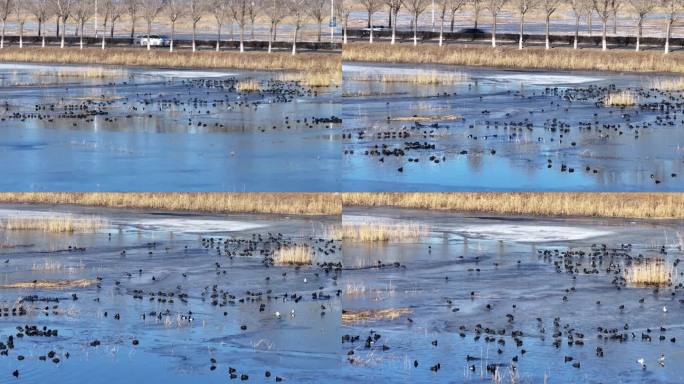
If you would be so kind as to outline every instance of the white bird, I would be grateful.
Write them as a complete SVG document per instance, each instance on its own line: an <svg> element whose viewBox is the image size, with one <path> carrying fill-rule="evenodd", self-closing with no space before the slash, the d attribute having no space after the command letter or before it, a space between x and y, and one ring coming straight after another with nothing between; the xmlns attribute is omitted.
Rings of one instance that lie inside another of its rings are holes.
<svg viewBox="0 0 684 384"><path fill-rule="evenodd" d="M664 354L661 354L657 361L659 366L662 367L666 366L665 365L665 358Z"/></svg>
<svg viewBox="0 0 684 384"><path fill-rule="evenodd" d="M305 276L304 281L304 283L307 283L307 279Z"/></svg>
<svg viewBox="0 0 684 384"><path fill-rule="evenodd" d="M667 311L667 307L665 306L663 306L662 310L665 314Z"/></svg>
<svg viewBox="0 0 684 384"><path fill-rule="evenodd" d="M639 358L638 360L637 358L637 363L641 365L641 368L645 370L646 368L645 360L643 358Z"/></svg>
<svg viewBox="0 0 684 384"><path fill-rule="evenodd" d="M281 315L279 311L276 311L274 315L275 315L276 318L280 319L281 317Z"/></svg>
<svg viewBox="0 0 684 384"><path fill-rule="evenodd" d="M296 310L292 309L290 315L291 313L291 317L295 317L295 311Z"/></svg>

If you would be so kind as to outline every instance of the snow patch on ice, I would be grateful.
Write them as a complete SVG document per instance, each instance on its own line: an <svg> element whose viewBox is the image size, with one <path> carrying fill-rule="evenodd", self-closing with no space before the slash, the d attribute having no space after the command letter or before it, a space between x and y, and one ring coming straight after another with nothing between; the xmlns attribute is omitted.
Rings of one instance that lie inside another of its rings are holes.
<svg viewBox="0 0 684 384"><path fill-rule="evenodd" d="M612 232L589 228L565 226L533 225L503 224L493 224L491 225L480 225L456 227L454 230L466 237L479 238L503 241L531 243L542 242L580 240L604 236L612 234Z"/></svg>
<svg viewBox="0 0 684 384"><path fill-rule="evenodd" d="M169 218L155 219L133 220L124 224L146 230L171 232L186 233L230 232L248 230L265 227L267 225L243 221L223 220L199 219Z"/></svg>

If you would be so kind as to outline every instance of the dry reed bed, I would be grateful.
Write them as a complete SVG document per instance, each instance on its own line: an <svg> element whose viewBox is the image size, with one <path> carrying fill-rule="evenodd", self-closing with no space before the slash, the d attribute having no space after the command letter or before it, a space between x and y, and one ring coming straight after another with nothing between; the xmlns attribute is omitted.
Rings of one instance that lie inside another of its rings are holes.
<svg viewBox="0 0 684 384"><path fill-rule="evenodd" d="M285 53L246 52L242 53L230 51L218 52L172 52L157 50L149 52L143 49L118 48L106 50L91 48L82 50L74 48L61 49L57 48L6 48L0 51L0 61L66 64L79 64L166 67L189 69L229 69L278 71L291 70L300 72L299 77L305 83L310 76L320 83L323 79L328 79L327 85L336 85L336 79L341 78L341 59L339 54L313 53L303 53L296 55Z"/></svg>
<svg viewBox="0 0 684 384"><path fill-rule="evenodd" d="M274 261L275 265L308 265L312 264L313 254L311 247L304 245L295 245L293 246L288 246L280 248L275 252Z"/></svg>
<svg viewBox="0 0 684 384"><path fill-rule="evenodd" d="M665 72L680 73L684 72L684 55L664 55L658 52L607 51L559 49L546 50L542 48L528 48L522 51L511 47L502 47L496 48L464 46L444 46L420 45L416 47L402 44L393 46L387 43L375 43L371 46L366 43L353 43L345 45L342 56L344 61L356 61L460 65L515 68L567 70L587 70L633 72Z"/></svg>
<svg viewBox="0 0 684 384"><path fill-rule="evenodd" d="M112 208L143 209L159 209L164 210L221 213L257 213L310 215L314 216L327 215L341 215L341 200L339 194L331 193L59 193L40 193L0 193L0 203L68 204Z"/></svg>
<svg viewBox="0 0 684 384"><path fill-rule="evenodd" d="M619 91L617 92L612 92L607 95L603 101L603 105L607 107L628 107L636 105L638 100L634 93L629 91Z"/></svg>
<svg viewBox="0 0 684 384"><path fill-rule="evenodd" d="M352 81L368 81L390 83L406 83L418 85L450 85L462 83L468 80L468 75L461 73L449 73L434 71L423 71L411 73L360 73L347 76L346 78Z"/></svg>
<svg viewBox="0 0 684 384"><path fill-rule="evenodd" d="M357 311L347 310L342 310L342 324L352 324L360 322L364 322L388 320L394 320L402 316L412 313L411 308L391 308L387 309L381 309L361 310Z"/></svg>
<svg viewBox="0 0 684 384"><path fill-rule="evenodd" d="M670 92L677 91L684 91L684 77L677 77L679 78L665 79L657 79L651 82L651 88L662 91Z"/></svg>
<svg viewBox="0 0 684 384"><path fill-rule="evenodd" d="M663 287L668 286L673 282L674 270L672 265L667 264L662 260L655 259L657 260L648 260L625 268L624 275L625 280L628 285L640 287L648 287L652 286L657 287Z"/></svg>
<svg viewBox="0 0 684 384"><path fill-rule="evenodd" d="M236 87L237 91L242 92L259 92L261 89L261 85L259 81L252 79L245 79L247 80L243 80L239 81Z"/></svg>
<svg viewBox="0 0 684 384"><path fill-rule="evenodd" d="M77 279L75 280L38 280L30 282L18 282L10 284L0 285L0 288L5 289L56 289L79 288L84 288L97 283L97 279Z"/></svg>
<svg viewBox="0 0 684 384"><path fill-rule="evenodd" d="M684 193L679 193L342 193L343 206L383 206L422 209L459 211L464 212L546 216L571 216L608 217L642 219L684 219Z"/></svg>
<svg viewBox="0 0 684 384"><path fill-rule="evenodd" d="M25 230L36 231L40 231L48 233L91 233L96 232L107 225L107 221L97 217L50 216L52 217L11 217L0 221L0 228L10 231L20 231Z"/></svg>
<svg viewBox="0 0 684 384"><path fill-rule="evenodd" d="M416 240L427 235L429 231L427 226L411 223L405 224L344 224L340 226L335 226L329 229L328 235L330 239L357 242L388 242L411 241Z"/></svg>

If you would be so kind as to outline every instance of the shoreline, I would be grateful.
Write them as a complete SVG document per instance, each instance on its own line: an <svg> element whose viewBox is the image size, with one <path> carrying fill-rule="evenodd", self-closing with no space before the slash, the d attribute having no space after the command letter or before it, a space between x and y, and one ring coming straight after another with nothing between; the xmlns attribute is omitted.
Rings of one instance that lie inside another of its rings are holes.
<svg viewBox="0 0 684 384"><path fill-rule="evenodd" d="M673 54L667 55L651 52L615 51L557 49L547 50L535 47L528 47L521 51L516 48L500 46L496 48L482 46L448 45L441 47L434 45L422 45L414 46L410 44L368 43L354 42L346 44L342 54L343 62L353 62L403 64L453 65L477 68L487 68L503 70L520 70L541 71L545 70L611 72L678 74L684 73L684 56Z"/></svg>

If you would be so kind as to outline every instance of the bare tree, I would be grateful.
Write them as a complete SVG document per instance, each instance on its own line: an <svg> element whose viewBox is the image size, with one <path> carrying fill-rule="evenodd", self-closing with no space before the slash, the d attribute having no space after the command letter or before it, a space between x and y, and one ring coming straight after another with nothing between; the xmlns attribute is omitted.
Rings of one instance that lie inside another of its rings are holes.
<svg viewBox="0 0 684 384"><path fill-rule="evenodd" d="M665 44L664 53L669 55L670 51L670 40L672 31L672 27L675 21L677 21L679 17L679 14L682 10L683 4L683 0L663 0L661 5L665 8L666 16L666 23Z"/></svg>
<svg viewBox="0 0 684 384"><path fill-rule="evenodd" d="M621 3L619 0L611 0L610 4L610 8L613 19L613 35L617 35L617 26L618 18L617 16Z"/></svg>
<svg viewBox="0 0 684 384"><path fill-rule="evenodd" d="M389 7L390 16L389 18L392 31L391 42L392 46L396 41L396 31L398 19L397 18L398 13L402 6L403 0L385 0L385 4Z"/></svg>
<svg viewBox="0 0 684 384"><path fill-rule="evenodd" d="M129 16L131 20L131 29L130 38L133 39L135 38L135 26L137 19L139 15L142 0L124 0L124 6L125 4L126 11Z"/></svg>
<svg viewBox="0 0 684 384"><path fill-rule="evenodd" d="M579 34L581 18L585 13L589 13L589 19L592 11L591 6L590 0L570 0L569 2L573 12L575 19L575 24L574 41L573 45L574 49L578 49L579 41Z"/></svg>
<svg viewBox="0 0 684 384"><path fill-rule="evenodd" d="M438 0L440 25L439 46L443 45L444 24L447 12L451 15L451 29L453 32L454 19L456 12L464 6L466 0Z"/></svg>
<svg viewBox="0 0 684 384"><path fill-rule="evenodd" d="M454 32L455 17L456 13L464 7L467 1L468 0L451 0L450 2L449 0L448 10L450 13L450 32Z"/></svg>
<svg viewBox="0 0 684 384"><path fill-rule="evenodd" d="M229 6L228 1L224 0L212 0L211 7L212 12L217 25L217 29L216 52L220 52L222 27L225 22L229 17Z"/></svg>
<svg viewBox="0 0 684 384"><path fill-rule="evenodd" d="M430 0L404 0L403 2L404 6L408 12L412 15L412 19L414 36L413 38L414 42L414 46L417 45L417 37L418 19L421 14L426 10L428 5L430 4Z"/></svg>
<svg viewBox="0 0 684 384"><path fill-rule="evenodd" d="M292 45L292 55L296 55L297 50L296 49L297 40L299 31L305 18L306 6L308 0L286 0L288 5L289 12L294 25Z"/></svg>
<svg viewBox="0 0 684 384"><path fill-rule="evenodd" d="M238 25L240 29L240 44L239 46L240 52L244 52L244 31L246 26L247 20L247 0L236 0L230 3L230 7L232 8L231 13L235 21Z"/></svg>
<svg viewBox="0 0 684 384"><path fill-rule="evenodd" d="M0 49L4 48L4 44L6 29L6 22L13 10L13 0L0 0L0 19L2 22L2 30L0 36Z"/></svg>
<svg viewBox="0 0 684 384"><path fill-rule="evenodd" d="M17 18L17 22L19 29L19 48L23 48L23 40L24 28L27 18L28 14L26 11L27 4L23 2L19 1L15 1L13 4L13 11Z"/></svg>
<svg viewBox="0 0 684 384"><path fill-rule="evenodd" d="M94 15L95 11L94 2L87 0L76 0L74 6L73 14L75 19L76 19L79 32L79 45L80 49L84 49L84 27L87 21Z"/></svg>
<svg viewBox="0 0 684 384"><path fill-rule="evenodd" d="M317 41L320 42L322 35L322 25L327 12L326 4L329 4L329 0L310 0L308 5L309 9L309 14L312 19L318 24L318 30Z"/></svg>
<svg viewBox="0 0 684 384"><path fill-rule="evenodd" d="M643 22L647 14L651 13L655 9L656 5L652 0L629 0L630 3L634 10L636 14L636 23L637 21L636 30L636 47L635 49L638 53L640 50L640 43L643 32Z"/></svg>
<svg viewBox="0 0 684 384"><path fill-rule="evenodd" d="M268 2L267 6L265 7L265 11L268 19L270 27L269 32L269 38L268 53L272 53L272 44L276 37L277 29L278 26L282 21L285 16L287 16L287 10L282 1L283 0L267 0ZM336 3L337 8L344 8L344 1L340 1Z"/></svg>
<svg viewBox="0 0 684 384"><path fill-rule="evenodd" d="M52 8L49 0L31 0L28 5L31 13L35 18L38 24L37 34L42 40L42 47L45 47L45 35L43 27L47 20L51 15Z"/></svg>
<svg viewBox="0 0 684 384"><path fill-rule="evenodd" d="M140 0L140 8L143 18L146 22L147 26L147 50L151 50L151 41L150 37L153 23L159 15L163 8L166 0Z"/></svg>
<svg viewBox="0 0 684 384"><path fill-rule="evenodd" d="M169 51L172 52L174 51L175 37L175 26L182 13L184 4L182 0L167 0L164 12L169 20L171 25L171 30L169 46Z"/></svg>
<svg viewBox="0 0 684 384"><path fill-rule="evenodd" d="M492 47L496 47L496 39L497 21L497 17L501 11L503 7L507 2L507 0L488 0L487 4L487 8L488 8L492 16L493 21L492 22L492 26L491 41Z"/></svg>
<svg viewBox="0 0 684 384"><path fill-rule="evenodd" d="M374 39L374 35L373 14L379 10L382 4L382 0L358 0L361 4L368 13L368 27L370 30L370 34L369 41L372 45Z"/></svg>
<svg viewBox="0 0 684 384"><path fill-rule="evenodd" d="M610 8L611 0L593 0L594 8L599 16L603 25L602 38L602 50L605 51L607 50L607 27L608 21L610 14Z"/></svg>
<svg viewBox="0 0 684 384"><path fill-rule="evenodd" d="M247 14L250 24L250 39L253 41L255 38L255 28L254 30L256 19L258 16L259 12L258 12L261 6L261 0L252 0L247 3Z"/></svg>
<svg viewBox="0 0 684 384"><path fill-rule="evenodd" d="M107 25L109 21L110 24L110 38L113 38L114 36L115 23L121 16L124 11L123 5L121 0L105 0L103 6L104 17L103 26L103 34L106 35ZM102 43L104 48L105 44L105 40L104 35Z"/></svg>
<svg viewBox="0 0 684 384"><path fill-rule="evenodd" d="M516 6L518 13L520 17L519 22L519 50L522 50L524 47L524 28L525 16L536 4L538 0L516 0Z"/></svg>
<svg viewBox="0 0 684 384"><path fill-rule="evenodd" d="M470 4L473 11L474 24L474 28L477 29L479 24L479 17L481 12L484 7L484 0L469 0Z"/></svg>
<svg viewBox="0 0 684 384"><path fill-rule="evenodd" d="M560 3L560 0L542 0L542 8L544 12L545 16L545 47L547 50L550 49L550 20L551 16L555 13Z"/></svg>
<svg viewBox="0 0 684 384"><path fill-rule="evenodd" d="M189 8L188 12L191 19L192 25L192 51L195 52L196 50L196 31L197 25L204 15L208 9L206 0L189 0Z"/></svg>
<svg viewBox="0 0 684 384"><path fill-rule="evenodd" d="M66 23L71 15L72 10L72 6L74 5L75 0L53 0L53 4L58 20L61 20L62 24L60 49L65 47Z"/></svg>

